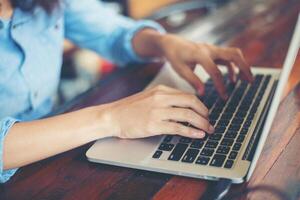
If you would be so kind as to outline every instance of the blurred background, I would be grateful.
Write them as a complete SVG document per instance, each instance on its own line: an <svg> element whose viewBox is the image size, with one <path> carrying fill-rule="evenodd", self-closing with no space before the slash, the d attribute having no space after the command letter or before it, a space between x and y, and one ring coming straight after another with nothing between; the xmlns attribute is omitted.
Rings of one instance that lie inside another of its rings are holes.
<svg viewBox="0 0 300 200"><path fill-rule="evenodd" d="M214 12L219 7L226 5L231 0L148 0L102 0L105 4L116 12L133 18L138 20L141 19L151 19L160 23L168 32L177 33L195 20L205 16L209 13ZM64 59L59 90L57 97L57 106L72 99L90 88L102 78L112 73L117 68L115 66L98 55L88 50L79 49L68 41L65 41Z"/></svg>

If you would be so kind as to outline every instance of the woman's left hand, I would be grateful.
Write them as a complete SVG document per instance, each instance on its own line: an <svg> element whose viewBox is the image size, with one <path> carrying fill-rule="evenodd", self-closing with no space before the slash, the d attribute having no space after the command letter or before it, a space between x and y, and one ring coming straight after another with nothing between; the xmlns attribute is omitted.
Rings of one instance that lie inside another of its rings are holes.
<svg viewBox="0 0 300 200"><path fill-rule="evenodd" d="M204 69L208 72L214 82L216 88L222 98L225 99L227 98L226 90L222 74L216 64L222 64L228 67L229 77L232 82L236 82L237 78L234 68L238 67L239 69L241 78L251 82L253 79L250 69L250 67L246 62L244 57L241 51L237 48L227 48L219 47L212 45L200 43L196 43L171 34L167 34L161 37L161 49L164 56L170 63L177 73L186 80L197 90L200 95L204 95L204 85L202 81L192 72L197 64L201 64Z"/></svg>

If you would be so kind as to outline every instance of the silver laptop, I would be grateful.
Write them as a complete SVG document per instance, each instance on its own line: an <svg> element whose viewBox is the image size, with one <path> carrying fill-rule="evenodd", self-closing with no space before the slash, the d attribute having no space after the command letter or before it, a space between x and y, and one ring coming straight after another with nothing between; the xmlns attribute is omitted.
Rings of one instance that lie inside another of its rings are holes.
<svg viewBox="0 0 300 200"><path fill-rule="evenodd" d="M210 110L210 121L215 127L215 133L203 139L193 139L179 136L163 135L144 139L126 140L114 138L110 138L99 140L87 151L86 155L89 161L94 162L139 169L184 176L212 180L217 180L221 178L231 179L235 183L240 183L249 180L253 172L266 140L281 99L286 84L290 73L295 61L300 44L300 15L298 20L282 70L258 67L251 68L255 78L253 85L240 80L237 84L233 85L228 81L227 87L231 97L225 102L220 99L210 80L201 67L197 67L195 72L202 80L206 80L206 95L201 99ZM163 84L189 92L194 92L192 88L172 70L170 66L166 65L148 87L152 87L156 85ZM225 69L221 67L225 73Z"/></svg>

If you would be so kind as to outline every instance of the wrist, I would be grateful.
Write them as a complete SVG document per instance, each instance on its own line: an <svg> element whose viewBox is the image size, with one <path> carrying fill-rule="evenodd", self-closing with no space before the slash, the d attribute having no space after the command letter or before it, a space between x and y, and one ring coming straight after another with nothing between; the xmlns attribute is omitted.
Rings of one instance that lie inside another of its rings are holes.
<svg viewBox="0 0 300 200"><path fill-rule="evenodd" d="M103 105L95 106L87 108L87 112L89 112L89 119L90 121L89 126L90 126L93 139L95 140L103 138L116 136L118 133L116 127L113 122L111 115L110 109L109 108L109 104L105 104Z"/></svg>
<svg viewBox="0 0 300 200"><path fill-rule="evenodd" d="M138 55L142 57L147 58L155 57L160 58L164 57L163 50L162 41L165 34L159 32L154 29L148 28L146 28L137 33L133 40L133 46Z"/></svg>

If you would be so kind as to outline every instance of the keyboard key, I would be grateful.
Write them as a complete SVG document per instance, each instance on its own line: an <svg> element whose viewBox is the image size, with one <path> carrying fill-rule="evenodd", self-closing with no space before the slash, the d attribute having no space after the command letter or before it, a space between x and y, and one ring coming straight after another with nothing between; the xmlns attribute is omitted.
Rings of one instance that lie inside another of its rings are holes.
<svg viewBox="0 0 300 200"><path fill-rule="evenodd" d="M248 85L248 82L247 82L243 80L241 80L241 84L240 84L239 88L245 89Z"/></svg>
<svg viewBox="0 0 300 200"><path fill-rule="evenodd" d="M239 151L241 147L241 143L235 143L233 146L232 150L237 151Z"/></svg>
<svg viewBox="0 0 300 200"><path fill-rule="evenodd" d="M187 137L181 137L180 140L181 143L188 143L192 142L192 139Z"/></svg>
<svg viewBox="0 0 300 200"><path fill-rule="evenodd" d="M247 114L247 112L245 111L240 111L238 110L236 114L237 117L244 118Z"/></svg>
<svg viewBox="0 0 300 200"><path fill-rule="evenodd" d="M226 104L226 102L221 99L220 99L216 102L216 106L219 107L224 107Z"/></svg>
<svg viewBox="0 0 300 200"><path fill-rule="evenodd" d="M155 159L159 158L162 154L164 152L160 151L156 151L153 155L152 158L156 158Z"/></svg>
<svg viewBox="0 0 300 200"><path fill-rule="evenodd" d="M225 163L224 168L228 168L228 169L232 168L232 167L234 163L234 161L232 160L227 160Z"/></svg>
<svg viewBox="0 0 300 200"><path fill-rule="evenodd" d="M209 120L218 120L219 116L219 114L212 113L209 117Z"/></svg>
<svg viewBox="0 0 300 200"><path fill-rule="evenodd" d="M257 107L252 107L250 110L250 112L251 114L255 114L257 110Z"/></svg>
<svg viewBox="0 0 300 200"><path fill-rule="evenodd" d="M217 141L209 140L208 140L205 146L205 147L210 148L216 148L218 146L218 142Z"/></svg>
<svg viewBox="0 0 300 200"><path fill-rule="evenodd" d="M196 158L199 152L199 150L197 149L188 149L182 160L182 162L193 163Z"/></svg>
<svg viewBox="0 0 300 200"><path fill-rule="evenodd" d="M230 120L232 118L233 114L234 113L223 113L221 116L220 120Z"/></svg>
<svg viewBox="0 0 300 200"><path fill-rule="evenodd" d="M226 156L224 155L219 154L215 154L210 163L210 166L221 167L223 164L226 158Z"/></svg>
<svg viewBox="0 0 300 200"><path fill-rule="evenodd" d="M232 145L234 141L235 140L231 139L224 138L221 143L221 145L228 146L232 146Z"/></svg>
<svg viewBox="0 0 300 200"><path fill-rule="evenodd" d="M233 131L238 131L240 129L241 125L239 125L231 124L228 129L228 130Z"/></svg>
<svg viewBox="0 0 300 200"><path fill-rule="evenodd" d="M215 133L221 133L221 134L225 132L226 128L226 127L221 126L217 126L215 129Z"/></svg>
<svg viewBox="0 0 300 200"><path fill-rule="evenodd" d="M224 127L228 125L229 124L229 120L228 119L224 120L225 119L220 119L217 124L217 126L224 126Z"/></svg>
<svg viewBox="0 0 300 200"><path fill-rule="evenodd" d="M244 122L243 126L245 127L249 127L251 125L252 121L248 120Z"/></svg>
<svg viewBox="0 0 300 200"><path fill-rule="evenodd" d="M239 134L242 135L246 135L248 132L248 128L242 128Z"/></svg>
<svg viewBox="0 0 300 200"><path fill-rule="evenodd" d="M247 117L247 120L253 120L253 119L255 115L255 113L249 113Z"/></svg>
<svg viewBox="0 0 300 200"><path fill-rule="evenodd" d="M237 134L237 132L235 131L227 131L224 137L227 138L232 139L236 138Z"/></svg>
<svg viewBox="0 0 300 200"><path fill-rule="evenodd" d="M213 133L215 134L211 134L209 137L210 140L214 140L218 141L223 137L221 136L223 135L219 134Z"/></svg>
<svg viewBox="0 0 300 200"><path fill-rule="evenodd" d="M237 142L242 143L244 141L245 137L244 135L239 135L236 141Z"/></svg>
<svg viewBox="0 0 300 200"><path fill-rule="evenodd" d="M229 105L228 105L225 110L224 112L229 113L234 113L236 109L236 105L231 105L233 104Z"/></svg>
<svg viewBox="0 0 300 200"><path fill-rule="evenodd" d="M212 109L211 114L214 115L219 116L222 111L223 111L223 107L216 106Z"/></svg>
<svg viewBox="0 0 300 200"><path fill-rule="evenodd" d="M234 151L231 151L228 158L234 160L237 156L238 152Z"/></svg>
<svg viewBox="0 0 300 200"><path fill-rule="evenodd" d="M210 120L210 124L214 126L215 125L217 121L215 120Z"/></svg>
<svg viewBox="0 0 300 200"><path fill-rule="evenodd" d="M209 157L199 156L195 163L198 164L203 165L207 165L210 159Z"/></svg>
<svg viewBox="0 0 300 200"><path fill-rule="evenodd" d="M158 149L164 151L171 151L173 149L174 145L175 144L161 143Z"/></svg>
<svg viewBox="0 0 300 200"><path fill-rule="evenodd" d="M176 161L180 160L180 159L184 153L188 146L188 144L180 143L178 143L175 147L171 154L170 155L168 159L168 160L172 160Z"/></svg>
<svg viewBox="0 0 300 200"><path fill-rule="evenodd" d="M194 148L199 149L203 147L204 143L204 141L199 139L195 139L190 146L192 148Z"/></svg>
<svg viewBox="0 0 300 200"><path fill-rule="evenodd" d="M235 124L239 125L243 123L244 119L240 118L234 118L231 123L234 124Z"/></svg>
<svg viewBox="0 0 300 200"><path fill-rule="evenodd" d="M230 149L230 147L224 146L219 146L217 150L217 153L222 154L228 154L228 153Z"/></svg>
<svg viewBox="0 0 300 200"><path fill-rule="evenodd" d="M212 156L214 152L214 149L205 148L201 151L201 155L204 156Z"/></svg>
<svg viewBox="0 0 300 200"><path fill-rule="evenodd" d="M164 138L163 142L167 143L171 142L171 141L173 137L174 136L168 135Z"/></svg>

